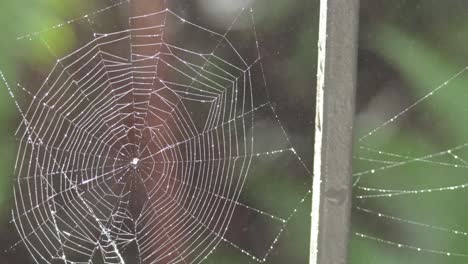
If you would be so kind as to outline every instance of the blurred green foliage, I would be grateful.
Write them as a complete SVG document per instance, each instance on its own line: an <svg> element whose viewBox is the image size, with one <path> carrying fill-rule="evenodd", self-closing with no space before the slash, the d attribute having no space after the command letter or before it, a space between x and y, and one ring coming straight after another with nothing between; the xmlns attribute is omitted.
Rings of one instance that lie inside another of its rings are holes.
<svg viewBox="0 0 468 264"><path fill-rule="evenodd" d="M22 73L18 70L27 66L38 69L43 65L50 63L50 55L46 55L44 46L32 41L27 38L23 41L16 40L18 37L63 23L64 19L80 12L82 5L80 1L63 1L57 0L35 1L20 0L16 1L3 1L0 5L0 24L2 28L2 39L0 43L0 69L5 75L11 87L16 91L15 79ZM12 164L14 164L16 149L13 135L17 118L18 112L11 98L3 86L0 93L0 120L1 124L0 135L0 214L2 223L9 218L9 204L7 204L11 197L12 177L13 173ZM49 43L54 43L50 48L50 52L60 55L74 47L74 33L72 28L64 26L62 30L45 32L41 37ZM32 87L33 91L38 87ZM19 93L18 97L24 96Z"/></svg>
<svg viewBox="0 0 468 264"><path fill-rule="evenodd" d="M386 113L388 119L407 108L414 102L428 95L427 98L381 130L393 129L390 138L376 136L362 142L364 146L413 158L433 154L465 144L468 140L468 123L463 121L467 111L468 75L465 71L467 54L466 44L467 36L465 28L468 21L464 15L468 8L464 1L363 1L361 27L361 48L377 55L381 62L363 62L360 66L362 71L366 70L375 75L388 74L398 81L400 98L408 99L401 102L390 102L397 106L396 112ZM466 230L467 226L468 213L461 205L468 197L463 190L450 191L356 201L357 205L406 219L459 230ZM458 162L452 157L445 155L428 158L428 162L417 160L403 166L383 170L361 178L360 185L386 189L427 189L466 183L466 170L433 163L438 162L454 164ZM455 235L394 221L378 219L374 216L355 213L353 220L353 230L398 243L425 248L451 252L465 253L468 245L465 239ZM350 263L459 263L462 259L441 254L424 253L359 238L352 237ZM357 172L380 166L356 159L353 170ZM377 155L373 156L387 161L402 162L404 158ZM361 143L356 143L356 156L371 156L360 148ZM373 94L385 88L386 83L378 83L375 87L369 88ZM356 132L357 138L368 132L368 128L358 127ZM455 153L463 159L467 154L466 150L460 150ZM393 69L391 73L380 65L386 65ZM359 83L361 87L369 84Z"/></svg>

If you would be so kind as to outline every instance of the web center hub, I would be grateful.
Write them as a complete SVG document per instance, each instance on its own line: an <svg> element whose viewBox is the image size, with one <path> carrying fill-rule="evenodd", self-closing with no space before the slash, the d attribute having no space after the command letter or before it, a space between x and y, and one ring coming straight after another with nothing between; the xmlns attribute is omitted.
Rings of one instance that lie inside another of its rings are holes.
<svg viewBox="0 0 468 264"><path fill-rule="evenodd" d="M130 163L130 164L135 170L138 166L140 161L139 158L133 158L133 159Z"/></svg>

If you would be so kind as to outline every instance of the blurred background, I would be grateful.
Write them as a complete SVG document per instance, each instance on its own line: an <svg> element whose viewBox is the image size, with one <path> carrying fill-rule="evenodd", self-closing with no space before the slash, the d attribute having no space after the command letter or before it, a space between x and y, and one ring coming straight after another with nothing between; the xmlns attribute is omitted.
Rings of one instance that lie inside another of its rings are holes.
<svg viewBox="0 0 468 264"><path fill-rule="evenodd" d="M461 0L438 1L418 0L406 1L362 0L360 18L357 99L355 136L359 138L379 126L446 81L467 65L468 50L465 45L468 41L467 20L468 4ZM465 183L466 177L463 167L464 157L463 149L457 150L457 159L447 155L427 159L388 169L384 166L439 152L464 144L468 139L468 124L464 119L467 113L466 99L468 79L463 73L426 100L364 140L355 142L354 172L359 173L375 169L377 173L362 175L356 183L354 204L359 207L405 219L445 227L451 230L468 230L467 220L468 212L464 204L468 194L462 189L444 192L361 199L357 196L369 194L361 188L421 190ZM261 54L271 100L294 148L309 168L312 168L316 54L319 4L317 0L272 0L259 2L255 7L256 31L260 42ZM0 5L0 24L2 28L2 39L0 43L0 68L10 82L26 83L34 93L34 84L40 83L50 70L56 59L80 47L89 40L83 37L83 28L90 25L79 22L67 24L62 23L114 4L118 1L62 1L56 0L34 1L3 1ZM352 231L379 238L381 242L352 235L350 246L350 263L462 263L465 259L445 254L433 254L394 245L399 244L454 253L467 252L468 241L465 236L387 219L353 208ZM265 263L307 263L308 251L310 202L298 203L296 198L311 186L310 176L285 165L282 169L257 165L248 177L256 179L243 195L242 201L255 208L269 208L278 189L282 191L278 212L287 215L288 210L299 209L297 213L288 224ZM0 91L0 239L2 251L0 263L32 263L11 222L11 211L14 204L12 191L15 178L13 170L18 140L13 136L21 118L15 105L3 85ZM222 28L229 24L233 15L246 1L221 0L171 1L171 8L212 28ZM251 258L230 247L220 247L205 263L256 263ZM254 250L265 246L259 237L267 237L276 232L267 226L262 229L250 229L247 238L240 239L239 246ZM110 16L90 18L97 27L122 23L128 14L121 10ZM258 136L269 142L279 141L282 136L271 133L271 124L277 124L274 117L265 117ZM59 30L46 30L39 35L51 45L46 48L37 41L27 41L31 33L50 28L60 24ZM31 99L15 89L16 97L21 107L27 107ZM241 35L253 33L250 28L239 23L231 30ZM258 226L257 219L253 216L234 220ZM298 175L281 182L285 172ZM242 50L248 56L256 51ZM384 156L375 151L389 153ZM283 159L295 166L294 162Z"/></svg>
<svg viewBox="0 0 468 264"><path fill-rule="evenodd" d="M466 73L467 59L467 19L465 15L468 8L466 1L361 1L357 102L354 156L354 175L362 175L354 188L353 231L386 241L380 241L353 236L350 246L351 253L350 257L351 263L465 263L465 259L453 255L467 252L467 236L456 232L468 230L467 211L464 207L468 195L465 188L447 188L442 191L426 191L451 186L463 186L467 181L466 166L467 152L464 146L468 138L466 121L468 77ZM392 191L383 194L383 190L409 190L415 193L402 195ZM445 228L445 230L415 224L409 221ZM375 128L379 129L370 136L364 137ZM424 249L438 251L433 253L423 252ZM393 118L393 122L382 125ZM381 195L392 193L397 195Z"/></svg>

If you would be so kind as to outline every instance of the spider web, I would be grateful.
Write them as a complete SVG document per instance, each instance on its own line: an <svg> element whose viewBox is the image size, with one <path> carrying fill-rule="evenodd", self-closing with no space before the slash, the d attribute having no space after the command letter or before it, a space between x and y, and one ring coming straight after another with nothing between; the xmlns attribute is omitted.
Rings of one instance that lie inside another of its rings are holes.
<svg viewBox="0 0 468 264"><path fill-rule="evenodd" d="M449 104L456 105L465 103L457 100L452 96L464 93L468 66L454 69L436 84L431 87L427 87L411 101L395 103L400 109L386 109L388 104L378 99L392 101L392 94L384 94L387 98L376 98L375 102L381 106L369 108L378 113L367 114L363 117L371 120L373 116L384 115L384 120L357 136L355 148L354 194L355 230L354 234L356 239L371 242L381 248L395 252L398 260L404 259L412 263L459 263L468 257L466 249L462 247L468 235L462 219L454 219L453 215L459 215L456 204L466 199L466 170L468 163L466 157L467 139L458 135L446 140L439 138L426 138L418 137L418 141L407 141L406 129L412 126L439 132L448 130L446 126L452 118L459 120L460 116L455 113L444 110ZM444 113L442 120L437 118L437 114L428 118L420 113ZM403 143L398 146L390 146L384 142L406 142L408 146ZM367 223L368 227L355 227L363 224L359 221ZM411 48L400 52L413 52ZM424 208L421 204L431 204ZM456 129L464 130L457 125ZM416 45L416 49L423 49ZM366 252L371 255L375 253Z"/></svg>
<svg viewBox="0 0 468 264"><path fill-rule="evenodd" d="M221 246L233 249L253 262L265 263L277 245L283 232L310 194L311 173L294 148L270 98L256 29L254 6L258 1L250 1L240 8L233 20L223 31L205 24L202 19L189 19L164 2L147 5L144 12L133 7L138 1L122 1L98 9L49 28L19 36L18 41L38 43L54 57L55 64L46 76L40 76L35 88L11 81L2 72L1 77L21 116L21 123L16 132L19 146L15 169L14 204L12 220L23 243L35 263L200 263L206 261ZM265 167L275 168L279 174L297 175L303 183L289 199L295 203L275 209L275 203L284 204L284 195L276 190L266 196L265 201L251 205L242 197L263 186L264 181L287 182L288 176L251 178ZM58 31L71 26L80 29L79 48L65 55L55 55L53 44L44 36L53 31ZM246 215L254 217L255 223L239 223L234 220ZM232 28L245 27L248 36L239 36ZM265 136L265 132L278 135L272 143ZM255 243L245 243L246 237L258 236ZM129 17L122 22L115 20L116 14ZM274 231L267 234L261 233L265 226ZM16 95L15 90L23 91L24 98ZM22 101L30 102L25 108Z"/></svg>

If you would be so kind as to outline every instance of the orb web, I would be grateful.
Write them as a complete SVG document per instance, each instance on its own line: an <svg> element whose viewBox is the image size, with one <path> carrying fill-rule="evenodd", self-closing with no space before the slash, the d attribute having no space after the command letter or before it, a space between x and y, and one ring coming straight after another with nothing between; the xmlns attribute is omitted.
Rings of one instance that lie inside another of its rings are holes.
<svg viewBox="0 0 468 264"><path fill-rule="evenodd" d="M36 263L202 263L222 244L232 248L256 262L264 263L278 242L283 231L310 193L307 183L293 198L296 202L285 211L271 211L251 206L239 201L249 182L249 174L256 163L276 162L280 159L294 163L306 183L311 179L310 171L294 149L269 97L261 59L252 2L241 8L224 32L190 20L170 8L155 7L142 13L130 15L122 29L101 32L99 19L104 20L113 13L131 10L131 2L123 1L40 31L21 36L17 40L41 43L55 59L55 65L41 81L39 87L27 87L18 82L13 85L2 73L2 78L20 113L21 123L16 132L19 144L15 170L17 176L14 191L13 221L23 243ZM232 226L232 218L241 212L256 215L277 231L272 235L261 238L261 246L245 248ZM75 24L88 33L89 40L80 40L82 46L63 56L56 55L52 44L42 35ZM281 135L280 141L266 144L256 129L261 128L266 115L274 121L268 132ZM230 29L238 23L249 25L249 38L240 39ZM25 108L12 90L22 90L30 102ZM176 37L181 32L191 32L183 41ZM203 40L203 45L197 45L197 40Z"/></svg>

